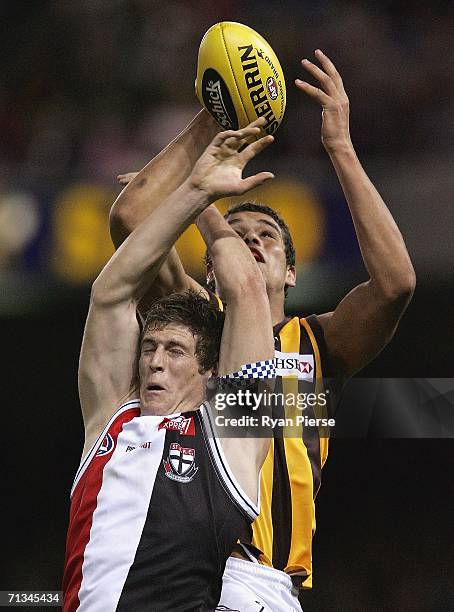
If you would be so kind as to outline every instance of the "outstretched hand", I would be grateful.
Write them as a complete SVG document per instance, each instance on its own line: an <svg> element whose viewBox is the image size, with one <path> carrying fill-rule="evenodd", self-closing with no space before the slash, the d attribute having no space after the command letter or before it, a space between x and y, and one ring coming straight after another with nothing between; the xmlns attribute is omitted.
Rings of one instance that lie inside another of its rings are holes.
<svg viewBox="0 0 454 612"><path fill-rule="evenodd" d="M266 136L256 140L261 131L260 127L266 123L265 118L260 118L243 129L235 131L231 130L218 133L208 146L195 165L190 177L192 186L206 193L213 201L221 197L232 195L241 195L273 178L273 174L269 172L262 172L247 178L242 179L242 173L247 163L274 141L273 136ZM138 172L130 172L117 175L117 180L121 185L126 186L137 176Z"/></svg>
<svg viewBox="0 0 454 612"><path fill-rule="evenodd" d="M268 135L252 142L260 133L260 127L265 123L265 119L261 118L242 129L236 131L232 130L221 132L216 136L196 163L189 178L192 186L197 189L206 193L209 199L213 201L222 197L234 195L241 195L273 178L273 174L269 172L262 172L246 178L242 178L243 171L247 163L274 141L273 136Z"/></svg>
<svg viewBox="0 0 454 612"><path fill-rule="evenodd" d="M322 143L328 152L332 151L339 147L352 146L349 129L349 100L345 91L341 77L333 63L321 50L317 49L314 54L321 64L321 68L307 59L302 60L302 65L319 83L321 87L319 88L299 79L294 80L297 88L309 95L322 106L322 126L321 131Z"/></svg>
<svg viewBox="0 0 454 612"><path fill-rule="evenodd" d="M221 132L215 137L196 163L189 178L193 187L205 192L213 201L219 198L231 195L241 195L273 178L273 174L269 172L262 172L247 178L242 178L243 171L248 162L273 142L273 136L268 135L256 140L261 131L260 127L266 123L266 119L260 118L243 129L235 131L232 130ZM138 172L131 172L117 175L117 180L121 185L126 186L137 176Z"/></svg>

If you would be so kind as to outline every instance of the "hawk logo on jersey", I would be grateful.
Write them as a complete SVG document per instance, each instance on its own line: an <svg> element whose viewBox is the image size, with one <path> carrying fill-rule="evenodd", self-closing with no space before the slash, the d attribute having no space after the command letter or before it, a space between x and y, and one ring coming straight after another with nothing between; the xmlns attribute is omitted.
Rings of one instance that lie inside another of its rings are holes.
<svg viewBox="0 0 454 612"><path fill-rule="evenodd" d="M95 456L97 457L104 456L108 454L113 451L114 445L114 441L112 437L109 433L107 433L100 445L98 450Z"/></svg>
<svg viewBox="0 0 454 612"><path fill-rule="evenodd" d="M171 443L167 460L163 460L163 464L166 476L171 479L180 482L190 482L194 477L198 470L195 464L195 449L182 447L177 443Z"/></svg>
<svg viewBox="0 0 454 612"><path fill-rule="evenodd" d="M195 428L194 421L193 417L186 418L181 415L177 417L172 419L164 418L160 424L157 430L166 429L173 431L178 431L180 435L189 436L195 436Z"/></svg>
<svg viewBox="0 0 454 612"><path fill-rule="evenodd" d="M275 355L275 362L276 376L286 377L287 376L297 376L298 379L305 380L312 382L314 377L314 356L310 354L304 355L297 353L284 353L276 350Z"/></svg>

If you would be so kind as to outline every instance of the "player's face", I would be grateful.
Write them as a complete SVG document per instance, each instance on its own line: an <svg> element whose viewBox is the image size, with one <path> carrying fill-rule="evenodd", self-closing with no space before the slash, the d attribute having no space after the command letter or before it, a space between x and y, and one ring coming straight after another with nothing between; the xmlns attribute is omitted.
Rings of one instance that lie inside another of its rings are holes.
<svg viewBox="0 0 454 612"><path fill-rule="evenodd" d="M190 330L184 326L177 324L171 324L161 330L148 330L143 338L139 361L139 377L141 408L142 414L166 415L196 409L200 406L204 398L206 383L212 371L200 375L200 367L195 353L196 345L196 339Z"/></svg>
<svg viewBox="0 0 454 612"><path fill-rule="evenodd" d="M286 261L285 245L281 229L273 218L260 212L244 211L230 215L227 220L229 224L247 244L254 256L264 277L268 293L283 293L285 286L294 286L296 280L294 267L288 267Z"/></svg>

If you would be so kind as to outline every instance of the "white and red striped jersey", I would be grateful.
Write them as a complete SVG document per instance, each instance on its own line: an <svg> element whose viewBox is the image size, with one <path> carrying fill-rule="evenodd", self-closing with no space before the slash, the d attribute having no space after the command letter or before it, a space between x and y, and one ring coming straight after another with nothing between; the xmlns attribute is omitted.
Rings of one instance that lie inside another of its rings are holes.
<svg viewBox="0 0 454 612"><path fill-rule="evenodd" d="M82 460L73 485L63 583L65 612L75 611L105 612L125 610L163 612L214 610L219 599L225 563L237 539L258 515L258 509L242 490L229 467L221 447L213 434L210 410L205 405L196 411L167 417L140 415L140 401L132 400L121 406L111 419L88 454Z"/></svg>

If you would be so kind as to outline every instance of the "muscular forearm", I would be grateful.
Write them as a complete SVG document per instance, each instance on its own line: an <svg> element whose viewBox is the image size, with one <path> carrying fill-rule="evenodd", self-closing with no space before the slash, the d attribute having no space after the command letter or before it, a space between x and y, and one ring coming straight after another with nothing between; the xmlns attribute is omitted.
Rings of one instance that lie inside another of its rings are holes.
<svg viewBox="0 0 454 612"><path fill-rule="evenodd" d="M414 271L402 236L390 212L376 189L365 172L351 144L346 143L333 149L326 147L340 182L350 210L364 262L372 283L376 284L380 289L392 295L396 293L411 291L414 284Z"/></svg>
<svg viewBox="0 0 454 612"><path fill-rule="evenodd" d="M109 302L125 301L129 299L137 301L141 298L153 281L159 270L163 261L180 235L195 219L210 202L207 193L194 187L187 179L182 185L163 201L160 206L141 223L121 246L108 263L94 283L94 293L104 301Z"/></svg>
<svg viewBox="0 0 454 612"><path fill-rule="evenodd" d="M219 291L223 299L227 302L226 317L222 339L219 363L219 374L223 376L239 369L243 364L272 358L274 354L274 345L271 316L264 280L255 260L244 242L229 225L214 206L210 206L200 216L196 223L209 250Z"/></svg>
<svg viewBox="0 0 454 612"><path fill-rule="evenodd" d="M322 106L322 123L321 130L322 142L331 159L348 203L365 265L371 279L355 287L343 298L334 311L320 316L319 320L322 325L334 374L345 379L359 370L380 352L391 338L412 294L415 283L414 271L401 234L388 209L359 162L351 141L349 127L349 101L340 75L330 58L319 49L314 52L319 65L304 58L301 65L318 82L316 86L300 79L296 79L296 86Z"/></svg>
<svg viewBox="0 0 454 612"><path fill-rule="evenodd" d="M139 300L150 287L154 281L164 260L177 239L181 234L208 205L220 197L231 195L239 195L273 177L270 172L264 172L242 179L242 170L248 162L272 141L272 137L268 136L253 142L240 152L239 148L247 138L259 135L261 119L242 130L236 131L226 131L217 135L207 147L197 161L188 178L135 229L110 260L94 284L94 294L102 301L106 303L124 302L130 300Z"/></svg>
<svg viewBox="0 0 454 612"><path fill-rule="evenodd" d="M302 59L302 65L318 82L319 88L299 79L295 80L297 87L319 103L322 108L322 142L331 159L347 200L353 220L365 265L370 275L370 283L393 296L412 288L414 284L414 272L402 237L388 209L363 169L356 155L351 141L349 127L349 101L340 75L332 62L319 48L314 54L320 66L306 59Z"/></svg>
<svg viewBox="0 0 454 612"><path fill-rule="evenodd" d="M197 219L197 226L209 251L217 283L218 288L224 300L230 302L235 299L241 299L244 290L249 290L250 284L265 285L254 258L245 243L229 225L214 205L210 205Z"/></svg>
<svg viewBox="0 0 454 612"><path fill-rule="evenodd" d="M110 225L112 240L117 248L133 230L172 193L178 188L189 175L195 163L219 129L216 123L206 111L202 109L186 128L162 151L143 168L123 190L112 207L110 215Z"/></svg>

